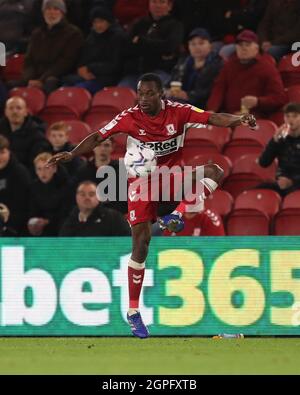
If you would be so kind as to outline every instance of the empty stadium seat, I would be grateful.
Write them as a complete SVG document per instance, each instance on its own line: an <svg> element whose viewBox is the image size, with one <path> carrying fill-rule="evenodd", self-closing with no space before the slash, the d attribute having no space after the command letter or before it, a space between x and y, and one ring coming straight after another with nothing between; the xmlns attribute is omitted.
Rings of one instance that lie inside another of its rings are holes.
<svg viewBox="0 0 300 395"><path fill-rule="evenodd" d="M274 234L276 235L289 236L296 235L300 235L300 209L284 209L278 213L275 219L274 228Z"/></svg>
<svg viewBox="0 0 300 395"><path fill-rule="evenodd" d="M278 65L278 69L281 75L284 86L288 88L294 85L300 84L300 66L295 67L293 63L292 58L295 54L296 53L292 53L282 57Z"/></svg>
<svg viewBox="0 0 300 395"><path fill-rule="evenodd" d="M46 107L38 115L43 119L49 124L59 121L74 120L79 120L83 115L89 108L91 100L91 96L89 92L83 88L75 87L70 87L66 88L60 88L49 95L46 103Z"/></svg>
<svg viewBox="0 0 300 395"><path fill-rule="evenodd" d="M288 88L287 89L288 100L291 102L300 102L300 84L296 85L295 85Z"/></svg>
<svg viewBox="0 0 300 395"><path fill-rule="evenodd" d="M232 236L246 236L265 235L269 235L269 218L267 214L255 209L236 209L231 212L227 218L226 225L226 234Z"/></svg>
<svg viewBox="0 0 300 395"><path fill-rule="evenodd" d="M277 125L269 120L257 120L257 130L254 131L243 125L236 127L233 133L232 140L240 139L255 140L262 144L262 145L266 145L273 136L277 129Z"/></svg>
<svg viewBox="0 0 300 395"><path fill-rule="evenodd" d="M19 87L12 89L9 93L10 97L17 96L22 97L25 101L27 105L29 112L34 115L38 114L43 108L44 108L46 99L45 95L43 91L37 88L33 87Z"/></svg>
<svg viewBox="0 0 300 395"><path fill-rule="evenodd" d="M94 128L99 122L108 121L108 122L112 119L119 113L131 107L135 106L136 102L136 93L132 89L124 87L108 87L95 94L94 98L93 98L91 107L89 111L86 115L84 119L90 126Z"/></svg>
<svg viewBox="0 0 300 395"><path fill-rule="evenodd" d="M76 145L88 136L91 132L90 126L81 121L77 120L70 120L65 122L68 126L69 132L69 140L72 144L76 144Z"/></svg>
<svg viewBox="0 0 300 395"><path fill-rule="evenodd" d="M274 181L277 167L277 161L274 161L271 165L266 168L261 167L258 162L258 156L255 154L249 154L241 157L242 158L237 159L233 166L232 174L243 173L251 173L255 174L265 181Z"/></svg>
<svg viewBox="0 0 300 395"><path fill-rule="evenodd" d="M225 217L229 214L232 208L233 204L233 199L231 195L226 191L219 189L217 189L213 194L209 195L205 201L204 206L205 204L205 209L211 209L211 210L216 212L224 218Z"/></svg>
<svg viewBox="0 0 300 395"><path fill-rule="evenodd" d="M187 131L186 136L185 142L186 146L188 145L207 146L209 151L209 147L212 146L218 150L216 151L221 151L226 143L230 140L231 136L231 128L226 128L216 127L209 125L205 128L192 128Z"/></svg>
<svg viewBox="0 0 300 395"><path fill-rule="evenodd" d="M204 154L198 155L191 157L185 157L184 155L184 165L187 166L194 166L192 167L200 166L205 164L209 164L214 163L219 165L224 171L224 178L228 176L231 172L232 168L232 164L229 158L219 153L213 153L211 154Z"/></svg>
<svg viewBox="0 0 300 395"><path fill-rule="evenodd" d="M227 191L235 198L241 193L246 190L253 189L258 185L263 182L263 179L257 175L253 173L239 173L235 174L231 174L223 181L222 185L222 189L226 190Z"/></svg>
<svg viewBox="0 0 300 395"><path fill-rule="evenodd" d="M299 190L292 192L287 195L286 196L283 201L282 208L285 209L299 209L300 211L300 190Z"/></svg>
<svg viewBox="0 0 300 395"><path fill-rule="evenodd" d="M24 65L24 60L25 56L22 54L15 54L6 58L6 65L3 69L3 79L6 81L18 80L21 79Z"/></svg>
<svg viewBox="0 0 300 395"><path fill-rule="evenodd" d="M234 209L256 209L265 213L271 218L275 216L278 212L280 208L281 203L281 199L280 195L276 192L272 190L262 189L253 189L255 190L250 190L242 192L241 194L236 197L234 204Z"/></svg>
<svg viewBox="0 0 300 395"><path fill-rule="evenodd" d="M232 140L226 144L223 151L223 155L227 156L232 161L233 165L236 161L238 159L244 155L251 154L256 154L258 157L264 149L264 145L258 141L251 139L241 138L243 139L237 138L233 140Z"/></svg>

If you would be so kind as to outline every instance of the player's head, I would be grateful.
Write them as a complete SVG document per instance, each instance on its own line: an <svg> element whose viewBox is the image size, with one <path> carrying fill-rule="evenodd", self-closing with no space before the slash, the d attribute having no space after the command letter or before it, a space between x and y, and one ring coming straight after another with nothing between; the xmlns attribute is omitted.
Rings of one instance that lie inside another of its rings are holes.
<svg viewBox="0 0 300 395"><path fill-rule="evenodd" d="M143 112L149 115L154 116L160 111L161 107L161 101L163 94L163 87L162 82L160 78L157 74L152 73L148 73L141 76L138 82L137 87L137 97L139 106Z"/></svg>
<svg viewBox="0 0 300 395"><path fill-rule="evenodd" d="M94 210L99 204L99 201L97 197L97 188L96 184L91 181L85 181L81 183L80 183L77 189L76 194L76 201L78 208L80 212L86 212Z"/></svg>
<svg viewBox="0 0 300 395"><path fill-rule="evenodd" d="M68 142L69 136L69 130L68 126L65 122L61 121L62 122L57 122L51 125L48 131L47 135L50 142L55 151L59 150L60 149Z"/></svg>
<svg viewBox="0 0 300 395"><path fill-rule="evenodd" d="M284 115L285 123L286 123L290 126L290 130L293 132L300 132L300 103L288 103L284 108Z"/></svg>
<svg viewBox="0 0 300 395"><path fill-rule="evenodd" d="M53 178L57 170L57 166L52 166L46 167L47 162L53 157L50 153L45 152L40 154L34 159L34 165L37 176L42 183L46 184L50 182Z"/></svg>

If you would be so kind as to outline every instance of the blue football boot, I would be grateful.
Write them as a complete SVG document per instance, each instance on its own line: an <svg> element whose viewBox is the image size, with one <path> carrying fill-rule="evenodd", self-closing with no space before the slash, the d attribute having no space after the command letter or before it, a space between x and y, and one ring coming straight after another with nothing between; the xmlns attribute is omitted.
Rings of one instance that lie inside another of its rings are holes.
<svg viewBox="0 0 300 395"><path fill-rule="evenodd" d="M133 335L142 339L145 338L149 337L149 333L148 329L145 325L142 320L141 314L138 312L137 312L134 314L129 316L127 313L127 319L132 331Z"/></svg>
<svg viewBox="0 0 300 395"><path fill-rule="evenodd" d="M184 222L180 215L176 214L169 214L158 219L159 227L163 230L167 229L169 232L173 232L177 233L183 230L184 228Z"/></svg>

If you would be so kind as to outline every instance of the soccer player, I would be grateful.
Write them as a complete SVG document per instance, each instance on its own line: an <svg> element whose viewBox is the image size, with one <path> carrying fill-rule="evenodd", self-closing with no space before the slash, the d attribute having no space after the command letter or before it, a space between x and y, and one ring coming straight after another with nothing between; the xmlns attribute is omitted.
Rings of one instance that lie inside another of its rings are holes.
<svg viewBox="0 0 300 395"><path fill-rule="evenodd" d="M138 104L134 107L124 111L118 115L108 124L96 132L91 134L70 152L59 153L50 160L49 165L62 161L72 160L75 156L83 155L91 151L105 139L116 133L125 133L129 135L128 144L144 142L154 149L158 158L157 165L171 167L181 163L185 134L189 128L202 127L209 125L224 127L233 127L243 124L252 128L256 128L256 119L251 115L244 115L240 116L218 113L209 113L187 104L181 104L167 100L163 100L163 87L160 78L155 74L150 73L142 76L139 80L137 87L137 94ZM134 199L129 187L128 212L128 219L132 229L132 238L133 244L132 253L128 266L129 302L129 309L127 317L133 334L141 339L149 336L148 328L144 325L139 309L139 299L144 277L145 266L151 235L151 224L156 221L157 201L143 201ZM203 179L194 181L202 183L202 198L206 197L216 189L223 175L223 171L218 165L208 164L203 167ZM161 219L161 225L172 231L180 231L183 227L183 222L181 218L188 204L184 199L173 213ZM129 184L135 180L129 180Z"/></svg>

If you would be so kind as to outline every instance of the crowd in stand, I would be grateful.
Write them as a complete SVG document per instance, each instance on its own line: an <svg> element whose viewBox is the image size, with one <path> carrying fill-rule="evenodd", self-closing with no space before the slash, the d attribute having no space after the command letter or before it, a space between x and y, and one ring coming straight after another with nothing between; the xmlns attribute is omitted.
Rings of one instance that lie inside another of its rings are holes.
<svg viewBox="0 0 300 395"><path fill-rule="evenodd" d="M111 158L116 143L111 138L96 148L92 158L78 158L67 164L47 169L44 165L54 153L71 149L67 126L63 121L50 125L30 112L24 99L20 97L9 97L9 91L16 87L36 87L48 95L60 87L83 87L93 95L108 86L128 87L135 90L139 76L146 72L154 72L160 75L165 87L165 96L173 100L194 105L210 111L238 114L250 112L260 119L278 119L279 128L259 158L260 167L265 167L278 160L277 182L260 184L261 188L273 189L283 196L300 188L300 121L300 104L290 102L278 67L283 56L292 52L292 45L300 39L300 3L296 0L230 0L221 2L213 0L103 0L0 0L0 42L5 43L7 59L15 54L24 54L24 64L19 78L7 79L2 69L0 75L0 199L0 231L3 236L57 236L130 235L130 230L125 219L127 202L99 202L96 195L96 187L100 180L96 178L97 169L107 165L114 167L119 175L119 162ZM225 234L221 216L208 209L187 217L185 235ZM288 123L290 131L285 135Z"/></svg>

